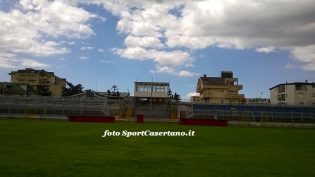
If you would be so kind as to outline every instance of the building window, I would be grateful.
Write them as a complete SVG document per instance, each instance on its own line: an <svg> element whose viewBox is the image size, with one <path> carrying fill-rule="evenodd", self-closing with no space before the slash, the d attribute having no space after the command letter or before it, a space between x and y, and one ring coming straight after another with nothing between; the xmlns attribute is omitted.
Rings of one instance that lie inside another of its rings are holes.
<svg viewBox="0 0 315 177"><path fill-rule="evenodd" d="M278 92L280 93L285 92L285 85L280 85L278 88Z"/></svg>
<svg viewBox="0 0 315 177"><path fill-rule="evenodd" d="M278 101L285 101L285 95L287 94L279 94L278 97Z"/></svg>
<svg viewBox="0 0 315 177"><path fill-rule="evenodd" d="M285 102L282 102L278 103L278 105L286 106L288 104Z"/></svg>
<svg viewBox="0 0 315 177"><path fill-rule="evenodd" d="M298 97L301 98L305 95L302 93L298 93Z"/></svg>
<svg viewBox="0 0 315 177"><path fill-rule="evenodd" d="M315 97L315 93L312 93L312 97Z"/></svg>
<svg viewBox="0 0 315 177"><path fill-rule="evenodd" d="M304 102L299 102L299 105L304 105Z"/></svg>
<svg viewBox="0 0 315 177"><path fill-rule="evenodd" d="M146 92L152 92L150 91L155 92L155 86L147 86L146 88Z"/></svg>
<svg viewBox="0 0 315 177"><path fill-rule="evenodd" d="M136 92L147 92L151 93L149 92L162 93L167 93L168 91L168 86L153 86L148 84L145 84L141 85L137 85L135 89L136 89Z"/></svg>
<svg viewBox="0 0 315 177"><path fill-rule="evenodd" d="M166 93L167 91L166 87L164 86L154 86L153 91L159 93Z"/></svg>
<svg viewBox="0 0 315 177"><path fill-rule="evenodd" d="M307 85L297 84L295 85L296 89L297 90L307 90Z"/></svg>
<svg viewBox="0 0 315 177"><path fill-rule="evenodd" d="M155 92L161 93L164 92L164 87L160 86L155 86Z"/></svg>

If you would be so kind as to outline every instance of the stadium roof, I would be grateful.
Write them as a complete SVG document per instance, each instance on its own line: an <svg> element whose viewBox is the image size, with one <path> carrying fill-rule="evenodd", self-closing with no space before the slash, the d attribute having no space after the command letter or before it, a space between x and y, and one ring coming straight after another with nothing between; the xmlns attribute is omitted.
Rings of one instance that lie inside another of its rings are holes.
<svg viewBox="0 0 315 177"><path fill-rule="evenodd" d="M293 82L291 83L282 83L277 85L270 88L269 90L273 90L272 89L277 87L281 85L310 85L315 86L315 85L314 81L313 83L303 82Z"/></svg>

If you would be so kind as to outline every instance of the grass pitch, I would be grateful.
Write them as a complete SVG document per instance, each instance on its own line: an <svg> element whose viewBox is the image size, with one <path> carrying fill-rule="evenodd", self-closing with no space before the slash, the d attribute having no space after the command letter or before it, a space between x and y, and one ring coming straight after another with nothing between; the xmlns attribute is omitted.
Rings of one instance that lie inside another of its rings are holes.
<svg viewBox="0 0 315 177"><path fill-rule="evenodd" d="M281 176L285 177L294 176L315 176L315 129L272 128L226 127L184 126L173 124L162 124L110 123L74 123L62 121L20 119L0 119L0 176L41 176L117 176L136 177L147 176L151 177L200 176L222 177L229 176L240 177L244 176L253 177ZM110 137L102 138L103 132L108 129L118 131L126 130L131 131L149 130L154 131L184 131L193 130L197 133L195 137Z"/></svg>

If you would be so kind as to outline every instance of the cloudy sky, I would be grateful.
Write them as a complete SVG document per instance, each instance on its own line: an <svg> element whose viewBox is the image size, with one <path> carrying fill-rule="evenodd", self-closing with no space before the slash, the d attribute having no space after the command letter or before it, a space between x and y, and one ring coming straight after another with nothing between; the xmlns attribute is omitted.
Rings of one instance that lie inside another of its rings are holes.
<svg viewBox="0 0 315 177"><path fill-rule="evenodd" d="M133 92L133 81L170 81L172 89L183 97L195 91L197 79L204 74L211 76L219 76L222 69L232 71L244 88L242 92L248 97L269 96L269 88L279 83L301 81L315 82L315 5L314 0L202 0L195 1L189 0L153 0L149 1L133 0L25 0L0 0L0 81L9 81L8 71L29 67L51 71L75 84L81 83L87 89L105 91L115 84L119 86L120 91L128 91Z"/></svg>

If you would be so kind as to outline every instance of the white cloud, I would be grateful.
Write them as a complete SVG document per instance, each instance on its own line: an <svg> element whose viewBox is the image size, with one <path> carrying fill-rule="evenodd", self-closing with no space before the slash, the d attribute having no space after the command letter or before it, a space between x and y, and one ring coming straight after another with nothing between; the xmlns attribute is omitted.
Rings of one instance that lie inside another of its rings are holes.
<svg viewBox="0 0 315 177"><path fill-rule="evenodd" d="M268 53L274 52L274 47L264 47L262 48L257 48L256 50L257 52Z"/></svg>
<svg viewBox="0 0 315 177"><path fill-rule="evenodd" d="M19 58L17 59L16 55L12 54L6 54L0 53L0 64L1 68L13 69L29 67L34 68L45 68L49 67L49 65L32 59Z"/></svg>
<svg viewBox="0 0 315 177"><path fill-rule="evenodd" d="M101 4L114 15L120 17L116 27L119 32L127 34L125 41L126 47L124 50L129 52L134 51L139 55L142 51L134 49L143 48L152 48L163 52L173 50L182 50L177 47L182 47L190 49L202 49L212 46L223 48L240 49L252 49L258 52L270 53L276 50L287 50L292 53L296 60L301 62L304 69L315 70L314 65L315 59L309 55L314 55L314 51L308 48L315 44L315 3L310 0L286 0L274 1L266 0L262 1L246 0L209 0L191 1L185 0L179 1L164 1L108 0L109 1L93 0ZM148 44L147 39L154 39L154 42ZM176 10L176 14L171 12Z"/></svg>
<svg viewBox="0 0 315 177"><path fill-rule="evenodd" d="M80 8L73 6L65 1L50 1L28 0L18 0L12 8L5 12L0 10L0 56L1 63L0 68L14 68L19 61L23 65L27 65L37 67L43 67L47 66L38 62L37 63L27 59L26 60L20 57L25 55L33 57L34 56L43 58L44 57L56 54L63 54L69 52L67 48L62 46L66 41L57 42L59 37L69 38L83 38L88 37L94 34L93 30L89 26L88 21L96 16ZM73 43L69 42L70 46Z"/></svg>
<svg viewBox="0 0 315 177"><path fill-rule="evenodd" d="M139 47L148 48L161 49L165 47L158 38L154 37L145 36L141 37L137 37L130 35L126 37L125 41L125 45L128 47Z"/></svg>
<svg viewBox="0 0 315 177"><path fill-rule="evenodd" d="M0 64L1 68L17 68L17 64L18 64L17 60L15 59L16 55L15 54L7 53L1 53L0 51Z"/></svg>
<svg viewBox="0 0 315 177"><path fill-rule="evenodd" d="M164 35L164 30L168 28L175 27L177 22L177 17L169 12L171 10L175 7L184 3L180 2L169 2L163 1L163 3L157 3L157 1L132 1L96 1L103 4L106 9L111 11L112 13L120 18L117 24L117 29L119 32L127 34L127 36L124 41L126 48L116 49L113 50L114 53L124 58L139 60L153 60L156 64L156 69L151 71L155 73L165 73L174 74L177 70L173 67L179 68L183 66L192 66L193 59L187 51L180 49L171 49L166 46Z"/></svg>
<svg viewBox="0 0 315 177"><path fill-rule="evenodd" d="M200 96L200 93L192 92L185 95L187 96L185 97L190 98L192 96Z"/></svg>
<svg viewBox="0 0 315 177"><path fill-rule="evenodd" d="M151 70L151 73L161 73L174 74L175 73L175 69L168 66L156 66L156 70Z"/></svg>
<svg viewBox="0 0 315 177"><path fill-rule="evenodd" d="M192 96L200 96L200 93L192 92L189 93L184 96L185 101L186 100L189 101Z"/></svg>
<svg viewBox="0 0 315 177"><path fill-rule="evenodd" d="M252 49L258 52L268 53L280 50L288 51L301 66L304 70L315 70L314 46L315 42L315 3L310 0L281 0L277 1L265 0L261 1L247 0L201 0L197 1L181 0L168 1L162 0L145 1L133 0L90 0L72 0L68 1L62 0L49 1L29 0L20 0L7 12L0 11L0 54L5 55L15 55L14 59L19 60L19 54L29 54L35 56L47 56L69 52L57 38L62 37L67 39L76 38L85 38L94 34L88 20L94 18L103 18L86 11L78 6L79 3L96 4L100 5L119 18L116 28L121 33L125 35L125 48L112 50L114 53L128 59L151 60L160 66L176 67L177 71L181 67L192 65L193 61L190 50L204 49L210 46L235 49ZM8 58L1 57L2 63L8 63L0 67L9 67Z"/></svg>
<svg viewBox="0 0 315 177"><path fill-rule="evenodd" d="M66 44L70 45L74 45L76 43L73 41L71 41Z"/></svg>
<svg viewBox="0 0 315 177"><path fill-rule="evenodd" d="M151 49L146 49L139 47L128 47L130 48L120 49L113 49L114 53L120 55L120 56L128 59L143 60L151 60L155 61L158 65L172 65L179 66L184 64L191 63L193 60L188 52L183 51L181 50L167 51Z"/></svg>
<svg viewBox="0 0 315 177"><path fill-rule="evenodd" d="M120 55L122 57L129 59L143 60L147 60L151 58L147 55L147 50L140 47L133 47L135 48L118 49L116 48L112 50L115 54Z"/></svg>
<svg viewBox="0 0 315 177"><path fill-rule="evenodd" d="M178 76L183 77L191 77L201 75L198 73L196 73L188 71L183 70L178 72Z"/></svg>
<svg viewBox="0 0 315 177"><path fill-rule="evenodd" d="M99 49L101 48L97 49L97 51L101 53L105 52L105 50L103 49Z"/></svg>
<svg viewBox="0 0 315 177"><path fill-rule="evenodd" d="M88 46L86 47L84 46L79 49L81 50L93 50L95 47Z"/></svg>
<svg viewBox="0 0 315 177"><path fill-rule="evenodd" d="M89 60L90 58L86 56L80 56L79 59L82 60Z"/></svg>
<svg viewBox="0 0 315 177"><path fill-rule="evenodd" d="M20 4L23 10L26 10L25 17L33 25L46 35L53 36L53 37L64 36L70 38L81 38L88 37L94 34L93 30L90 27L87 23L89 19L97 17L97 16L86 11L81 8L76 7L69 4L65 1L50 1L27 0L21 0Z"/></svg>
<svg viewBox="0 0 315 177"><path fill-rule="evenodd" d="M179 71L178 72L176 67L165 66L161 66L157 65L155 69L156 70L152 70L149 72L154 73L162 73L175 75L181 77L191 77L201 75L198 73L196 73L184 70Z"/></svg>
<svg viewBox="0 0 315 177"><path fill-rule="evenodd" d="M310 46L300 47L294 47L291 51L293 57L297 59L303 63L302 67L306 70L315 70L315 45L308 45Z"/></svg>
<svg viewBox="0 0 315 177"><path fill-rule="evenodd" d="M103 22L107 21L106 20L106 18L105 17L97 16L97 18L101 20Z"/></svg>
<svg viewBox="0 0 315 177"><path fill-rule="evenodd" d="M100 59L102 60L98 60L102 63L105 63L108 64L113 62L110 60Z"/></svg>
<svg viewBox="0 0 315 177"><path fill-rule="evenodd" d="M24 67L39 68L46 68L50 65L43 63L39 62L35 60L29 59L22 59L20 63L20 66Z"/></svg>
<svg viewBox="0 0 315 177"><path fill-rule="evenodd" d="M289 69L296 68L298 66L295 64L289 63L287 64L286 64L285 68Z"/></svg>

